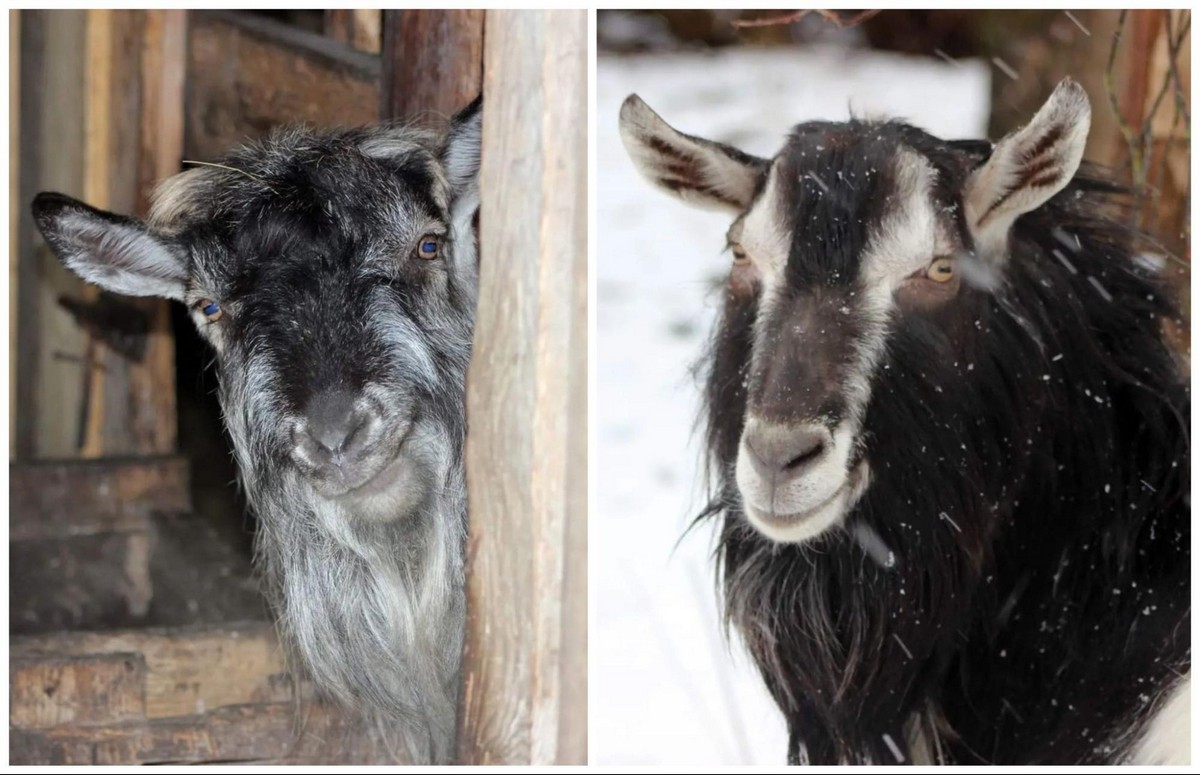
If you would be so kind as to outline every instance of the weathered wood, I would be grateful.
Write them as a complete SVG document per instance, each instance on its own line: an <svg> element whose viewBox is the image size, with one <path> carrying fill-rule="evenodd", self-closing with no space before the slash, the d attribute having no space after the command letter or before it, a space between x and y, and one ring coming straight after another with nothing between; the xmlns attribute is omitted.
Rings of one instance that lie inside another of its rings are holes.
<svg viewBox="0 0 1200 775"><path fill-rule="evenodd" d="M128 160L137 177L129 181L130 211L141 217L148 213L150 195L156 183L180 170L183 157L187 10L150 10L144 12L140 38L140 109L136 115L139 129L137 145L130 149L137 157ZM140 299L135 302L149 321L143 361L128 372L128 404L122 414L129 414L138 452L142 454L163 454L176 451L178 442L178 426L175 383L175 341L171 326L170 302L157 299Z"/></svg>
<svg viewBox="0 0 1200 775"><path fill-rule="evenodd" d="M249 622L214 626L170 629L144 629L98 632L73 632L12 638L10 659L62 658L121 653L137 654L146 664L144 715L147 719L189 716L219 707L259 703L286 702L293 698L293 690L272 625L268 622Z"/></svg>
<svg viewBox="0 0 1200 775"><path fill-rule="evenodd" d="M102 299L99 290L83 283L61 265L37 235L27 214L29 201L40 190L55 190L85 199L95 206L131 213L143 199L141 179L154 174L141 168L142 145L168 149L179 163L180 131L142 132L142 109L153 99L165 99L163 92L147 97L142 87L143 55L156 44L146 32L163 14L183 12L90 10L86 11L26 11L21 24L31 34L20 89L24 120L20 157L24 162L17 201L20 296L17 301L20 336L16 406L16 455L23 459L172 452L176 445L173 352L166 302L128 299L122 307L135 317L109 318L118 325L109 331L84 324L78 310L92 308ZM111 334L131 323L146 328L136 356L109 346ZM154 109L179 113L183 97L180 86L175 104L165 101ZM146 69L169 70L169 58L183 56L177 49Z"/></svg>
<svg viewBox="0 0 1200 775"><path fill-rule="evenodd" d="M70 724L83 725L113 723L142 718L145 714L144 686L147 667L139 655L132 652L76 657L15 658L10 661L10 726L20 728L42 728Z"/></svg>
<svg viewBox="0 0 1200 775"><path fill-rule="evenodd" d="M41 539L46 540L107 532L141 530L146 528L150 514L157 511L178 512L191 510L188 462L179 456L153 458L109 459L94 461L58 461L10 465L10 541Z"/></svg>
<svg viewBox="0 0 1200 775"><path fill-rule="evenodd" d="M63 634L13 638L10 651L10 759L13 764L110 764L192 762L375 764L393 761L385 746L362 724L314 701L306 683L295 688L287 674L271 625L257 622L215 627Z"/></svg>
<svg viewBox="0 0 1200 775"><path fill-rule="evenodd" d="M382 118L411 118L426 120L436 117L448 117L474 99L480 92L483 76L484 10L387 10L384 15L384 72Z"/></svg>
<svg viewBox="0 0 1200 775"><path fill-rule="evenodd" d="M53 12L26 10L20 15L22 30L20 108L21 121L20 190L14 208L19 209L19 232L18 365L16 391L16 453L19 458L75 456L78 449L78 412L83 396L84 375L79 362L60 359L60 354L78 358L84 354L87 338L69 314L57 304L60 294L78 295L84 284L57 261L33 226L29 203L39 190L54 190L75 196L83 196L85 11L69 10Z"/></svg>
<svg viewBox="0 0 1200 775"><path fill-rule="evenodd" d="M459 750L462 762L486 764L586 762L586 598L584 536L586 532L586 401L586 99L587 23L585 11L488 12L486 22L481 223L481 283L467 401L469 424L466 458L471 519L468 580L468 626Z"/></svg>
<svg viewBox="0 0 1200 775"><path fill-rule="evenodd" d="M233 13L191 12L187 65L188 99L185 114L185 154L189 159L212 160L240 143L265 135L274 127L287 122L311 122L321 125L353 125L377 121L380 90L380 57L358 52L324 37L266 20Z"/></svg>
<svg viewBox="0 0 1200 775"><path fill-rule="evenodd" d="M18 338L17 327L18 293L20 273L19 266L20 243L18 238L20 217L19 187L20 175L20 154L10 154L9 215L10 242L9 275L10 304L9 309L10 330L9 375L10 395L9 418L10 459L16 455L16 391L11 391L11 386L18 384L17 367ZM20 148L20 59L21 41L20 37L21 19L19 10L10 10L9 15L9 148L14 149Z"/></svg>
<svg viewBox="0 0 1200 775"><path fill-rule="evenodd" d="M297 706L291 703L228 706L200 715L118 725L87 727L59 727L43 730L12 730L10 734L10 761L15 764L167 764L171 763L318 764L337 765L394 763L382 745L358 725L316 703L303 709L303 718L297 719Z"/></svg>
<svg viewBox="0 0 1200 775"><path fill-rule="evenodd" d="M326 35L355 49L368 53L379 54L382 46L382 11L377 9L327 9L324 13L324 27Z"/></svg>
<svg viewBox="0 0 1200 775"><path fill-rule="evenodd" d="M58 539L10 542L10 588L9 625L12 632L48 631L103 626L135 626L145 620L153 595L150 567L154 541L152 531L146 530L103 532Z"/></svg>

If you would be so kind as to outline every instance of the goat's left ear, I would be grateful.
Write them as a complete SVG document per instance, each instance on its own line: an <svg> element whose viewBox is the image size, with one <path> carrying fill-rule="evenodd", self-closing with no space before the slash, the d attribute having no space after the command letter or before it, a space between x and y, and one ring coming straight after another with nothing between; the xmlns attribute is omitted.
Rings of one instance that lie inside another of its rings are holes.
<svg viewBox="0 0 1200 775"><path fill-rule="evenodd" d="M1079 84L1068 78L1063 80L1028 125L1004 137L995 147L989 159L969 177L964 194L964 209L968 226L982 257L1001 257L1006 250L1009 231L1018 217L1039 207L1070 183L1081 162L1089 128L1091 112L1087 94Z"/></svg>
<svg viewBox="0 0 1200 775"><path fill-rule="evenodd" d="M441 159L451 186L452 196L457 199L472 188L477 189L481 155L482 103L482 94L453 116L441 153Z"/></svg>

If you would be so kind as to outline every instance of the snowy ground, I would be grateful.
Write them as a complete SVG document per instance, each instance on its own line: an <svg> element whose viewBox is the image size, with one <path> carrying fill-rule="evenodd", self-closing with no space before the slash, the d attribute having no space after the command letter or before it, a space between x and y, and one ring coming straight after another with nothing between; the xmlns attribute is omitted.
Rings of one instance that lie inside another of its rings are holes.
<svg viewBox="0 0 1200 775"><path fill-rule="evenodd" d="M694 427L698 393L689 372L712 325L716 301L713 288L724 277L729 259L720 253L729 218L684 207L641 182L627 159L616 130L620 100L635 91L676 128L769 156L778 148L788 127L803 120L844 118L848 115L900 117L943 137L984 137L990 72L981 62L950 64L843 49L740 49L711 54L599 57L595 121L597 151L598 309L595 509L590 518L591 596L589 762L596 764L783 764L787 739L782 721L739 645L723 640L717 614L709 528L682 534L702 501L698 474L700 455Z"/></svg>

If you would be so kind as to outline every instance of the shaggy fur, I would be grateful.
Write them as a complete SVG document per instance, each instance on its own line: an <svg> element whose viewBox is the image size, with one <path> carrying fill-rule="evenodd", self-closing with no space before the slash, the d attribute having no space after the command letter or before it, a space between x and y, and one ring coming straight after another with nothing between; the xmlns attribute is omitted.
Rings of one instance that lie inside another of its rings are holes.
<svg viewBox="0 0 1200 775"><path fill-rule="evenodd" d="M60 257L84 277L114 290L182 299L217 354L221 404L245 490L259 521L256 543L258 564L296 666L310 676L322 694L376 723L401 756L413 762L446 762L452 758L465 610L463 566L467 518L462 453L465 429L464 385L470 350L477 273L473 217L478 204L479 101L457 116L445 136L392 127L330 131L289 128L169 180L158 189L148 225L102 212L59 195L41 195L33 204L38 224ZM342 390L377 409L370 461L382 471L359 493L331 498L297 461L294 428L319 396ZM415 246L428 234L441 235L440 255L432 261L416 257ZM210 323L204 312L211 302L220 303L221 317Z"/></svg>
<svg viewBox="0 0 1200 775"><path fill-rule="evenodd" d="M992 153L987 142L946 142L899 122L798 125L775 163L791 188L778 215L793 232L785 277L766 303L761 285L732 276L705 364L705 417L714 497L702 516L720 522L719 561L726 619L741 635L789 725L791 763L895 763L921 757L946 764L1113 763L1130 758L1143 731L1190 668L1189 387L1163 338L1161 323L1178 315L1156 277L1134 258L1144 246L1116 215L1121 194L1089 168L1040 208L1017 219L993 281L966 283L947 303L901 307L887 318L884 345L869 374L869 395L853 455L870 465L870 485L836 527L802 544L772 541L748 522L734 472L749 408L760 412L765 378L755 366L755 351L768 339L797 361L773 358L773 370L792 368L793 413L814 415L805 374L823 363L839 364L858 331L875 325L855 281L863 252L894 201L901 154L914 153L936 172L931 193L952 236L969 251L974 244L963 214L968 180ZM820 412L837 422L848 410L835 389ZM801 305L807 310L804 325L783 326Z"/></svg>

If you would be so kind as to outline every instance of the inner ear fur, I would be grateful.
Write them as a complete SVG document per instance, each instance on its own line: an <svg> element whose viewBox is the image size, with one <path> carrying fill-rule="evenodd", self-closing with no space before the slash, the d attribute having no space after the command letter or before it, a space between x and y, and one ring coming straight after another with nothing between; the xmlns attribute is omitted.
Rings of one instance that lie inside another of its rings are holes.
<svg viewBox="0 0 1200 775"><path fill-rule="evenodd" d="M730 146L681 133L673 128L636 95L629 95L621 108L619 122L621 138L630 157L640 174L657 187L690 204L706 208L740 212L749 207L770 166L767 160L747 154Z"/></svg>
<svg viewBox="0 0 1200 775"><path fill-rule="evenodd" d="M980 253L985 256L1003 256L1009 232L1017 217L1039 207L1064 188L1074 176L1082 159L1090 124L1091 112L1087 94L1079 84L1068 78L1061 82L1044 105L1026 126L1007 135L995 146L989 159L969 177L964 194L964 206L967 223Z"/></svg>

